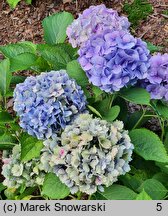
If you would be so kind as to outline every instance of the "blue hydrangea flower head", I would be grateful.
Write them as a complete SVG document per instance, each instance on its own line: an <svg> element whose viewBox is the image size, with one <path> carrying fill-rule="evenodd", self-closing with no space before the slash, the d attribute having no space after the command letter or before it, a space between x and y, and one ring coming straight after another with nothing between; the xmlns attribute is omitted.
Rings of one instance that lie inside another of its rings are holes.
<svg viewBox="0 0 168 216"><path fill-rule="evenodd" d="M129 161L130 163L133 150L133 145L128 134L128 132L123 129L123 122L117 121L110 123L104 120L98 118L94 118L88 114L80 114L71 124L65 127L65 129L61 135L61 139L54 144L52 140L45 141L46 152L43 153L48 155L48 151L51 155L46 157L51 159L48 162L51 167L53 167L53 171L60 179L64 183L70 188L72 194L80 191L89 194L95 193L97 190L104 191L104 186L108 187L118 180L118 176L123 175L130 170Z"/></svg>
<svg viewBox="0 0 168 216"><path fill-rule="evenodd" d="M75 80L69 78L68 74L63 70L58 71L53 71L46 73L42 73L41 75L34 77L33 76L29 77L22 83L17 85L14 92L14 109L17 113L20 118L20 126L31 135L35 136L39 139L46 139L50 138L53 134L58 133L68 124L80 113L85 112L86 108L86 98L83 91L80 86L78 86Z"/></svg>
<svg viewBox="0 0 168 216"><path fill-rule="evenodd" d="M129 85L134 85L137 81L137 80L146 78L149 65L149 51L145 42L138 38L135 38L128 32L120 30L121 31L114 31L106 30L99 34L95 34L80 48L79 53L79 62L86 74L90 82L94 85L98 87L106 92L111 92L119 91L120 89Z"/></svg>
<svg viewBox="0 0 168 216"><path fill-rule="evenodd" d="M158 54L151 57L150 62L150 68L148 73L147 78L142 84L144 86L145 86L147 91L151 94L151 98L154 99L162 99L166 101L168 101L168 54L163 54L158 53Z"/></svg>
<svg viewBox="0 0 168 216"><path fill-rule="evenodd" d="M122 16L119 16L116 10L106 8L106 6L102 4L101 5L95 6L91 6L87 9L83 11L83 13L79 15L78 19L74 20L72 24L67 28L67 34L69 38L69 42L71 43L73 47L82 46L90 37L91 36L96 33L100 33L106 29L115 30L128 30L130 23L129 23L127 18Z"/></svg>

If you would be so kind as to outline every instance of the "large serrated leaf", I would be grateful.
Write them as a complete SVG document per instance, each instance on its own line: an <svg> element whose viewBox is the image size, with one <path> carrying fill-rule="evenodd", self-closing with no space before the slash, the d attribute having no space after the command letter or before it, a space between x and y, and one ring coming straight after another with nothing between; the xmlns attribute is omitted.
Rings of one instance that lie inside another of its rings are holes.
<svg viewBox="0 0 168 216"><path fill-rule="evenodd" d="M143 128L144 129L137 129L133 130L129 133L131 140L134 145L135 149L134 150L135 152L146 160L151 160L164 163L168 162L168 156L163 144L157 135L151 131L148 130Z"/></svg>
<svg viewBox="0 0 168 216"><path fill-rule="evenodd" d="M21 54L20 54L16 56L15 57L10 59L10 71L13 72L24 70L26 70L30 68L30 67L35 65L36 63L37 58L38 58L35 54L29 53L23 53Z"/></svg>
<svg viewBox="0 0 168 216"><path fill-rule="evenodd" d="M64 11L64 12L57 13L44 19L42 25L43 23L44 33L44 37L45 41L49 44L53 44L62 43L65 41L66 37L66 30L68 26L72 23L73 19L74 19L72 14L69 13Z"/></svg>
<svg viewBox="0 0 168 216"><path fill-rule="evenodd" d="M51 68L57 70L62 69L66 69L66 67L67 63L71 61L71 59L68 53L61 47L56 46L52 46L45 44L40 44L39 46L38 44L37 50L39 54L40 55L50 64Z"/></svg>
<svg viewBox="0 0 168 216"><path fill-rule="evenodd" d="M69 188L59 180L59 179L54 173L50 173L46 175L43 186L42 193L42 194L47 196L52 199L62 199L68 196L70 192Z"/></svg>
<svg viewBox="0 0 168 216"><path fill-rule="evenodd" d="M83 87L85 87L89 85L88 79L85 73L82 69L79 63L75 60L71 61L67 64L67 72L70 77L71 78L75 79L78 84Z"/></svg>
<svg viewBox="0 0 168 216"><path fill-rule="evenodd" d="M28 161L32 159L40 156L40 152L43 147L43 143L42 141L37 139L37 138L29 136L26 137L28 138L22 139L21 140L21 157L22 161Z"/></svg>
<svg viewBox="0 0 168 216"><path fill-rule="evenodd" d="M146 105L150 105L150 95L145 89L139 88L128 88L130 89L125 89L121 91L120 92L120 96L126 100L136 104Z"/></svg>
<svg viewBox="0 0 168 216"><path fill-rule="evenodd" d="M144 189L143 190L140 194L137 195L136 200L152 200L152 198L146 193Z"/></svg>
<svg viewBox="0 0 168 216"><path fill-rule="evenodd" d="M141 191L145 190L146 193L154 200L159 200L164 199L164 198L166 195L168 191L167 190L162 183L161 184L158 180L154 179L147 179L147 180L143 182L139 189Z"/></svg>
<svg viewBox="0 0 168 216"><path fill-rule="evenodd" d="M93 199L96 198L96 200L134 200L136 198L137 194L132 190L124 186L115 184L109 187L105 188L104 192L97 192L93 197Z"/></svg>
<svg viewBox="0 0 168 216"><path fill-rule="evenodd" d="M36 45L28 41L24 41L26 42L19 42L15 44L9 44L4 46L0 46L0 52L2 52L5 57L9 58L13 58L17 56L18 55L25 53L31 53L35 54L36 50Z"/></svg>

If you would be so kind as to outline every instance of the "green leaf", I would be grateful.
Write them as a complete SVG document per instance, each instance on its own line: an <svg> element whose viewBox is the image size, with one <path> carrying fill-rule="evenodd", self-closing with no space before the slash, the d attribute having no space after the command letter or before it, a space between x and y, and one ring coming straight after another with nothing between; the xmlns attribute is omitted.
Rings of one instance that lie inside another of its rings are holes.
<svg viewBox="0 0 168 216"><path fill-rule="evenodd" d="M40 152L43 147L43 141L37 139L37 138L30 136L29 136L25 139L21 139L21 160L24 161L28 161L32 159L40 156Z"/></svg>
<svg viewBox="0 0 168 216"><path fill-rule="evenodd" d="M114 121L116 119L120 112L120 107L116 105L116 106L111 107L108 112L107 112L105 116L103 116L103 120L104 119L110 122Z"/></svg>
<svg viewBox="0 0 168 216"><path fill-rule="evenodd" d="M37 58L37 56L31 53L23 53L21 54L20 54L16 56L15 57L10 59L10 71L13 72L24 70L26 70L30 68L31 66L35 65Z"/></svg>
<svg viewBox="0 0 168 216"><path fill-rule="evenodd" d="M95 98L97 98L104 93L102 90L95 86L92 86L92 90Z"/></svg>
<svg viewBox="0 0 168 216"><path fill-rule="evenodd" d="M77 52L77 48L73 48L70 44L66 43L60 43L55 46L57 47L63 49L69 56L71 59L72 60L76 60L77 56L78 56Z"/></svg>
<svg viewBox="0 0 168 216"><path fill-rule="evenodd" d="M146 129L136 129L134 130L133 130L129 133L130 135L131 140L134 145L135 149L134 150L135 152L146 160L151 160L159 162L168 162L168 156L163 144L157 135L151 131L150 131Z"/></svg>
<svg viewBox="0 0 168 216"><path fill-rule="evenodd" d="M129 130L131 130L136 124L139 120L143 114L143 111L141 110L139 111L135 111L134 113L130 113L128 118L126 122L126 128ZM143 117L142 119L136 127L137 128L141 127L142 125L146 123L150 118L151 120L151 117ZM149 113L149 115L153 113L147 112L144 114L148 115Z"/></svg>
<svg viewBox="0 0 168 216"><path fill-rule="evenodd" d="M126 100L136 104L146 105L150 105L150 95L145 89L139 88L128 88L130 89L125 89L121 91L120 92L120 96Z"/></svg>
<svg viewBox="0 0 168 216"><path fill-rule="evenodd" d="M42 23L44 30L44 37L45 41L49 44L53 44L62 43L65 41L66 37L66 30L68 26L72 23L73 19L74 19L72 14L69 13L64 11L64 12L57 13L44 19Z"/></svg>
<svg viewBox="0 0 168 216"><path fill-rule="evenodd" d="M161 170L163 172L167 174L168 174L168 163L164 163L156 162L156 164Z"/></svg>
<svg viewBox="0 0 168 216"><path fill-rule="evenodd" d="M69 188L59 180L59 179L55 174L51 173L50 173L46 175L43 186L42 190L42 194L47 196L52 199L62 199L68 196L70 192Z"/></svg>
<svg viewBox="0 0 168 216"><path fill-rule="evenodd" d="M81 87L85 87L89 85L88 79L85 73L78 62L75 60L71 61L67 64L67 72L70 77L76 80L76 81Z"/></svg>
<svg viewBox="0 0 168 216"><path fill-rule="evenodd" d="M15 84L18 84L24 82L26 78L26 76L22 76L17 75L13 76L12 75L11 84L17 85Z"/></svg>
<svg viewBox="0 0 168 216"><path fill-rule="evenodd" d="M4 134L0 136L0 150L9 149L13 148L15 144L16 145L18 143L17 139L9 133L5 132L7 133L4 133Z"/></svg>
<svg viewBox="0 0 168 216"><path fill-rule="evenodd" d="M102 118L101 114L93 107L89 105L86 106L90 109L91 112L95 114L101 118Z"/></svg>
<svg viewBox="0 0 168 216"><path fill-rule="evenodd" d="M150 52L152 53L161 51L161 50L164 48L160 46L156 46L149 42L145 42L147 43L147 46Z"/></svg>
<svg viewBox="0 0 168 216"><path fill-rule="evenodd" d="M1 113L0 111L0 124L5 123L9 123L14 122L14 120L11 115L7 112L6 111L2 111Z"/></svg>
<svg viewBox="0 0 168 216"><path fill-rule="evenodd" d="M10 64L8 59L6 59L0 62L0 92L2 96L6 96L6 94L9 88L12 76L11 72L10 71Z"/></svg>
<svg viewBox="0 0 168 216"><path fill-rule="evenodd" d="M0 46L0 52L2 52L5 57L9 58L13 58L21 54L26 53L30 53L35 54L36 52L36 45L31 42L27 41L23 42L19 42L15 44L9 44L4 46Z"/></svg>
<svg viewBox="0 0 168 216"><path fill-rule="evenodd" d="M104 192L98 192L94 195L97 200L134 200L136 198L137 194L132 190L124 186L115 184L113 185L105 188Z"/></svg>
<svg viewBox="0 0 168 216"><path fill-rule="evenodd" d="M152 198L146 193L144 189L143 190L140 194L137 195L136 200L152 200Z"/></svg>
<svg viewBox="0 0 168 216"><path fill-rule="evenodd" d="M32 0L26 0L24 1L28 4L31 4L32 2Z"/></svg>
<svg viewBox="0 0 168 216"><path fill-rule="evenodd" d="M37 46L37 50L40 55L51 65L52 69L58 70L62 69L66 69L67 63L71 61L71 59L68 53L62 48L58 46L52 46L45 44L41 44Z"/></svg>
<svg viewBox="0 0 168 216"><path fill-rule="evenodd" d="M160 173L156 173L152 178L157 180L163 184L164 186L168 187L168 174L162 173L164 172L158 172Z"/></svg>
<svg viewBox="0 0 168 216"><path fill-rule="evenodd" d="M131 189L135 191L137 191L137 190L143 182L142 177L141 179L141 175L140 177L137 171L135 175L132 175L128 173L125 175L120 176L120 180L125 186L130 188ZM142 174L143 176L143 172L141 172Z"/></svg>
<svg viewBox="0 0 168 216"><path fill-rule="evenodd" d="M7 2L10 6L10 7L14 9L21 0L7 0Z"/></svg>
<svg viewBox="0 0 168 216"><path fill-rule="evenodd" d="M164 119L168 119L168 109L167 105L165 105L160 101L158 101L156 105L156 109L159 115L161 115Z"/></svg>
<svg viewBox="0 0 168 216"><path fill-rule="evenodd" d="M141 185L139 190L141 191L145 190L146 193L154 200L159 200L164 199L164 198L166 195L168 191L167 190L164 186L163 184L158 181L154 179L148 179L141 184L143 185Z"/></svg>
<svg viewBox="0 0 168 216"><path fill-rule="evenodd" d="M3 183L0 183L0 192L4 190L5 188L6 190L6 186L3 185Z"/></svg>

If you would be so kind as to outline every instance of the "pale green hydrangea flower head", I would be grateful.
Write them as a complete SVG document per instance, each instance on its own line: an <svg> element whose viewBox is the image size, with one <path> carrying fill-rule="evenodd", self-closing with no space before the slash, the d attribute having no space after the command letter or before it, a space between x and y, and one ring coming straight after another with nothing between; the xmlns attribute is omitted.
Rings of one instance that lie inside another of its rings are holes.
<svg viewBox="0 0 168 216"><path fill-rule="evenodd" d="M123 122L117 121L110 123L104 120L97 118L93 118L92 115L86 114L80 114L72 124L66 127L61 136L61 140L57 138L57 141L49 140L45 142L46 150L43 154L48 154L49 158L48 162L49 166L53 167L53 171L60 179L64 183L70 188L72 194L80 191L89 194L94 194L97 190L104 191L104 186L108 187L118 180L118 176L123 175L130 170L129 162L131 161L131 156L134 148L127 131L123 129Z"/></svg>
<svg viewBox="0 0 168 216"><path fill-rule="evenodd" d="M8 157L4 156L3 159L4 164L2 168L2 174L5 178L5 181L4 179L3 184L9 188L18 188L23 185L26 187L31 187L39 185L42 185L44 180L45 174L45 173L42 168L44 168L43 167L40 162L39 158L35 158L27 162L22 162L21 159L21 146L20 144L13 147L12 153Z"/></svg>

